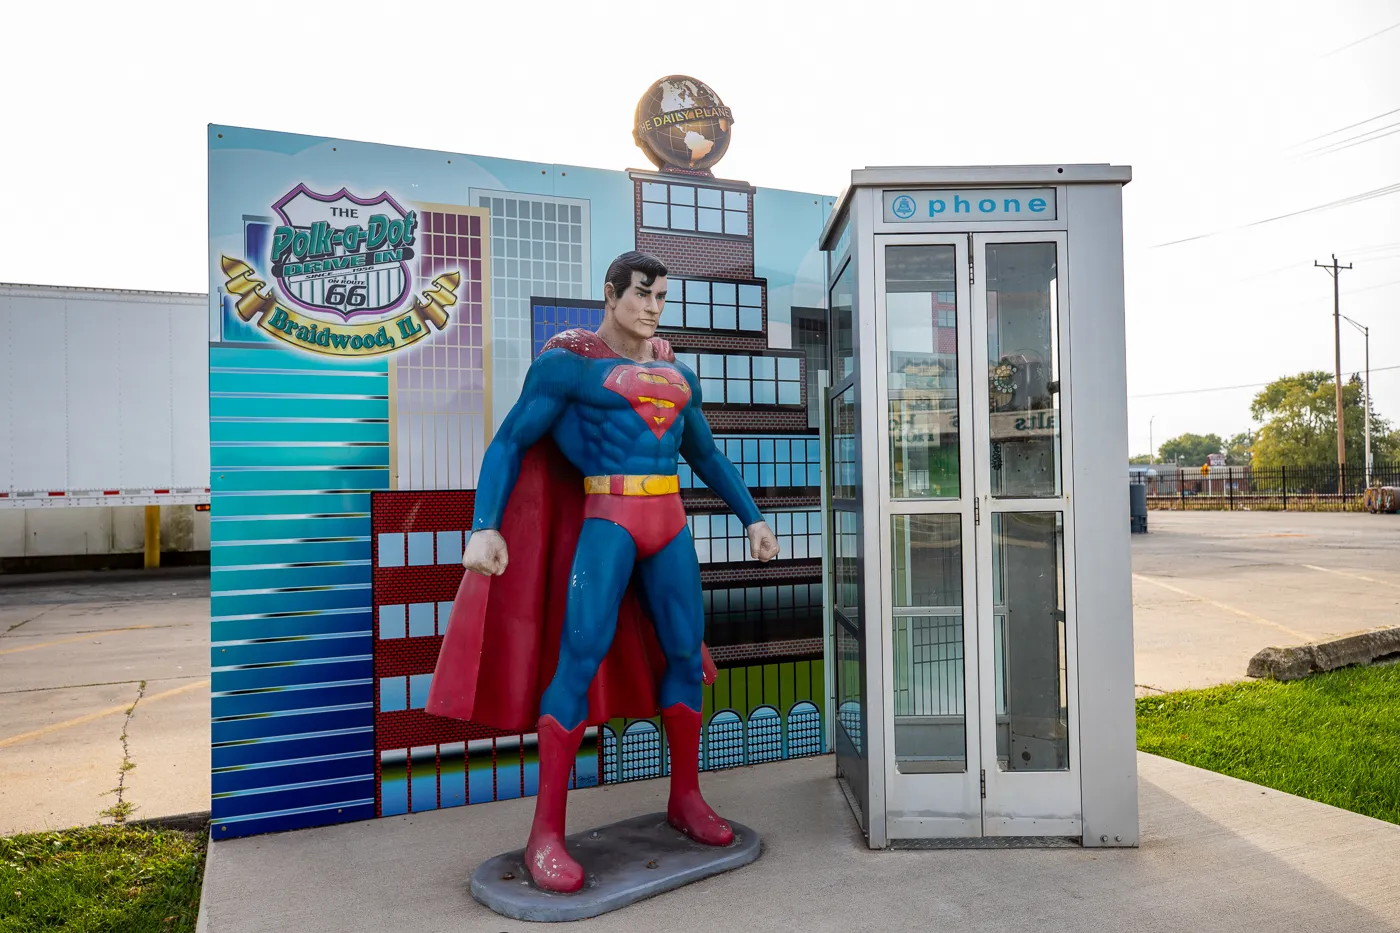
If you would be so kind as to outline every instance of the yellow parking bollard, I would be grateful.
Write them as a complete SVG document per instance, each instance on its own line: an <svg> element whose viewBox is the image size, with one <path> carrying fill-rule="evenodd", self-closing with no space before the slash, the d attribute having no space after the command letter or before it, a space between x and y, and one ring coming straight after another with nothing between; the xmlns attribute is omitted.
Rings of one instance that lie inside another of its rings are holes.
<svg viewBox="0 0 1400 933"><path fill-rule="evenodd" d="M145 505L144 563L145 569L154 569L160 567L160 513L161 507L157 505Z"/></svg>

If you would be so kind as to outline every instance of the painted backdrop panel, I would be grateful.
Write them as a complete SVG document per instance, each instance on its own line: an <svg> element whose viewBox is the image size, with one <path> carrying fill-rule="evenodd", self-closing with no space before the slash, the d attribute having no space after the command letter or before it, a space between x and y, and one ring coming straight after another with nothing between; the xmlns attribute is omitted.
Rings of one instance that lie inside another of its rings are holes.
<svg viewBox="0 0 1400 933"><path fill-rule="evenodd" d="M673 272L662 332L706 381L706 416L784 545L781 558L765 566L751 560L739 523L682 463L682 485L702 567L709 642L722 675L706 692L704 767L719 768L823 752L822 550L816 372L826 358L819 233L831 199L722 179L532 163L211 125L209 130L213 833L221 838L532 795L537 784L535 738L429 716L422 709L456 587L481 459L493 431L518 395L526 368L550 335L601 322L603 273L613 256L635 247L658 254ZM641 720L592 729L575 768L575 786L664 775L669 759L658 721Z"/></svg>

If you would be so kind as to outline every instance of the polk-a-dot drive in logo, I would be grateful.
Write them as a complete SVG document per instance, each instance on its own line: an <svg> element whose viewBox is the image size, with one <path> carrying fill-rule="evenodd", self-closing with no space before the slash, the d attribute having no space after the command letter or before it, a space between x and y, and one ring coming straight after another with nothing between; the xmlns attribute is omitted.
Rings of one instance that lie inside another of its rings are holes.
<svg viewBox="0 0 1400 933"><path fill-rule="evenodd" d="M406 210L386 191L365 199L343 188L332 194L321 194L300 183L270 206L282 222L273 231L269 255L239 258L222 255L220 266L240 317L280 340L313 352L349 356L372 355L395 351L423 339L432 327L444 329L462 277L458 271L439 274L420 297L413 297L418 220L416 211ZM276 287L257 276L264 268Z"/></svg>

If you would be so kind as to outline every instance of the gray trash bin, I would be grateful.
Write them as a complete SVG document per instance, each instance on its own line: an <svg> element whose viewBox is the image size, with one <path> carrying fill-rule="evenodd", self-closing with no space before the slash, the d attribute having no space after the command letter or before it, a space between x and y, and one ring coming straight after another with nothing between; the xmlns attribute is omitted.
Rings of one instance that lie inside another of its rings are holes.
<svg viewBox="0 0 1400 933"><path fill-rule="evenodd" d="M1147 507L1146 484L1132 483L1130 487L1130 524L1132 533L1147 533L1148 511Z"/></svg>

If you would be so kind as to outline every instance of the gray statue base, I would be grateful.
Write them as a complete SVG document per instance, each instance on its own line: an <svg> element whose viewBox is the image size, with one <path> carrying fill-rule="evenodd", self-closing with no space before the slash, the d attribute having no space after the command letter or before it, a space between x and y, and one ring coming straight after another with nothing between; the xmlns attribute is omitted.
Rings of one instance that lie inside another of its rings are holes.
<svg viewBox="0 0 1400 933"><path fill-rule="evenodd" d="M713 847L694 842L668 825L665 814L655 812L566 837L567 851L584 867L587 879L582 890L569 894L548 893L536 887L524 865L523 849L499 855L484 862L471 876L471 894L478 902L509 918L528 921L568 921L594 917L696 881L746 865L761 856L760 836L747 826L730 821L736 839L727 847Z"/></svg>

